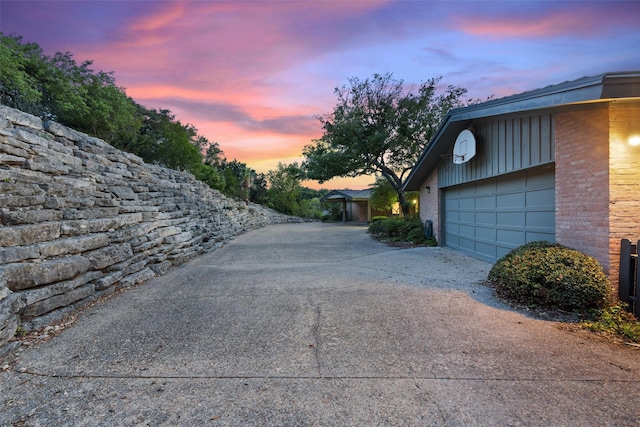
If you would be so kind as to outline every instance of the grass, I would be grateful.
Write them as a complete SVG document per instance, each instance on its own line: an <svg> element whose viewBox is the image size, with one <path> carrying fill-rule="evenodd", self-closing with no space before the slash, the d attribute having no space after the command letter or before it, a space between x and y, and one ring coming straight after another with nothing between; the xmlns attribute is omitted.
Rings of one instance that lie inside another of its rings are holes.
<svg viewBox="0 0 640 427"><path fill-rule="evenodd" d="M627 311L627 305L623 302L603 309L597 310L594 314L592 320L586 320L581 322L582 327L594 332L600 332L618 337L627 342L640 343L640 322L631 313Z"/></svg>

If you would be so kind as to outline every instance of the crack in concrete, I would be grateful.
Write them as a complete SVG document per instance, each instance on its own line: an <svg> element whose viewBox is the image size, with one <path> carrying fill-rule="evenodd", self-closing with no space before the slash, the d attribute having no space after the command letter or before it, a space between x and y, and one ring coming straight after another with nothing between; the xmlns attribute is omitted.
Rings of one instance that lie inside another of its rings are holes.
<svg viewBox="0 0 640 427"><path fill-rule="evenodd" d="M260 380L329 380L374 380L407 381L413 382L422 381L498 382L556 383L601 383L640 384L640 379L580 378L569 378L565 379L551 378L495 378L442 376L384 375L320 375L272 375L155 375L151 374L147 375L87 374L55 374L41 373L23 368L11 370L18 374L47 378L74 379L180 379L247 380L255 379Z"/></svg>
<svg viewBox="0 0 640 427"><path fill-rule="evenodd" d="M316 361L316 367L319 378L322 373L322 367L320 355L320 347L321 341L319 329L320 329L321 315L322 315L320 305L315 305L315 311L314 320L311 328L311 332L313 339L313 351L314 357Z"/></svg>
<svg viewBox="0 0 640 427"><path fill-rule="evenodd" d="M424 403L432 405L443 423L447 425L448 418L445 411L440 407L439 403L429 391L422 388L419 383L417 378L413 374L412 377L414 386L420 391L416 393L419 397ZM414 371L411 366L410 369L411 373L414 374Z"/></svg>

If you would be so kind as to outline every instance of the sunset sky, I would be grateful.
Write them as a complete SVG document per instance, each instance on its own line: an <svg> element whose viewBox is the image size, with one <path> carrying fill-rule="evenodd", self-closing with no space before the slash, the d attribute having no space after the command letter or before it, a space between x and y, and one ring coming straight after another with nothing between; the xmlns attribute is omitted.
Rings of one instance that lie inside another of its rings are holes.
<svg viewBox="0 0 640 427"><path fill-rule="evenodd" d="M140 105L171 110L181 122L193 124L202 136L219 143L229 161L235 158L262 173L275 168L278 162L300 161L303 146L322 135L321 123L314 116L331 112L336 102L333 88L346 84L349 77L365 78L389 72L410 86L441 75L443 84L467 88L469 98L500 97L607 71L640 70L640 1L466 1L300 0L296 1L130 0L70 0L60 1L0 0L0 31L6 35L16 34L41 46L47 54L70 51L77 61L94 60L94 70L113 71L117 82ZM373 179L334 179L322 187L364 189ZM309 181L305 185L316 188L317 184Z"/></svg>

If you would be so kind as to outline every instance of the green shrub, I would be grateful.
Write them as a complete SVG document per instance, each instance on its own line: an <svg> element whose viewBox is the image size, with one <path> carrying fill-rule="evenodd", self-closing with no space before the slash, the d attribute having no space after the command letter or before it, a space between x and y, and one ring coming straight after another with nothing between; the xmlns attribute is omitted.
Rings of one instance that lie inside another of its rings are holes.
<svg viewBox="0 0 640 427"><path fill-rule="evenodd" d="M371 223L373 223L379 221L388 219L390 217L382 216L374 216L371 221Z"/></svg>
<svg viewBox="0 0 640 427"><path fill-rule="evenodd" d="M371 223L368 230L370 234L380 237L390 238L395 241L402 236L406 221L402 218L384 218Z"/></svg>
<svg viewBox="0 0 640 427"><path fill-rule="evenodd" d="M496 262L489 274L488 280L496 286L498 294L505 298L524 304L578 311L606 307L609 301L610 291L608 279L595 259L577 251L558 244L540 241L527 244L515 249Z"/></svg>
<svg viewBox="0 0 640 427"><path fill-rule="evenodd" d="M389 222L389 217L384 219L377 220L371 222L368 228L368 232L372 235L377 236L388 236Z"/></svg>
<svg viewBox="0 0 640 427"><path fill-rule="evenodd" d="M421 220L418 218L402 219L404 218L386 218L384 217L371 222L368 230L370 234L376 237L383 238L393 242L410 242L419 245L436 246L437 244L434 238L426 240L423 226Z"/></svg>
<svg viewBox="0 0 640 427"><path fill-rule="evenodd" d="M407 232L406 237L406 241L409 241L415 243L420 243L424 241L425 239L424 232L425 231L420 228L412 228Z"/></svg>
<svg viewBox="0 0 640 427"><path fill-rule="evenodd" d="M406 222L403 218L392 218L386 221L388 225L388 237L390 237L396 241L400 241L404 234L407 227Z"/></svg>

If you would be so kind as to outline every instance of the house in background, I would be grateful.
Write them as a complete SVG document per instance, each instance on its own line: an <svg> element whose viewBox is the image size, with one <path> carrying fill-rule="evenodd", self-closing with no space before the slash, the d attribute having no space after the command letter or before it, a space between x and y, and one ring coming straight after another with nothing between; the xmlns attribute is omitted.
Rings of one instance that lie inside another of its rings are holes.
<svg viewBox="0 0 640 427"><path fill-rule="evenodd" d="M450 111L410 174L404 188L420 192L420 215L422 220L431 220L439 243L493 263L516 246L535 240L555 241L597 258L615 286L618 278L620 240L625 237L633 241L640 239L640 71L601 74Z"/></svg>
<svg viewBox="0 0 640 427"><path fill-rule="evenodd" d="M322 198L320 202L327 202L340 203L342 207L341 209L342 215L342 222L347 222L370 223L373 216L387 216L386 212L376 210L372 208L370 200L372 190L367 189L365 190L333 190Z"/></svg>

